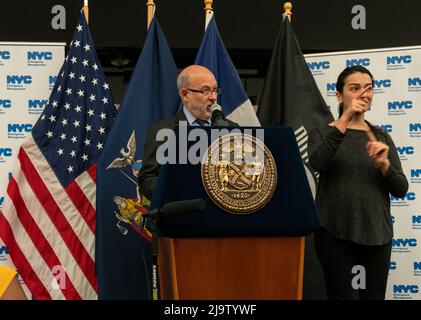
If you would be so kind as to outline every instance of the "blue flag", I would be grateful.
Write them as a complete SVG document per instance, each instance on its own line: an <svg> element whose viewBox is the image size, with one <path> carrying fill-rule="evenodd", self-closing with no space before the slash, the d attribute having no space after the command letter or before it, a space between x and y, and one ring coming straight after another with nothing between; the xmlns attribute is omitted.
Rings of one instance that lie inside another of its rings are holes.
<svg viewBox="0 0 421 320"><path fill-rule="evenodd" d="M205 66L213 72L218 82L218 86L222 89L222 93L218 97L218 102L222 107L224 112L229 119L243 126L260 126L259 122L252 105L246 93L237 71L230 58L219 33L214 17L213 16L208 25L203 39L195 60L195 64Z"/></svg>
<svg viewBox="0 0 421 320"><path fill-rule="evenodd" d="M176 82L178 72L168 44L157 20L154 18L151 23L142 52L137 63L106 145L97 167L97 220L96 259L99 293L99 299L151 299L151 254L150 250L151 234L147 229L141 230L142 220L142 213L148 209L149 200L137 192L137 175L141 166L142 154L148 128L152 123L175 114L178 108L179 100Z"/></svg>

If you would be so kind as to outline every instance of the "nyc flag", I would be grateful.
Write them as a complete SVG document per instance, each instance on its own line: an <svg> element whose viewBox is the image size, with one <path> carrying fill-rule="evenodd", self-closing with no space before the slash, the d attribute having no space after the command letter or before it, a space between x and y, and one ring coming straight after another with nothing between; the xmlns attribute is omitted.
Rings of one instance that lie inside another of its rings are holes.
<svg viewBox="0 0 421 320"><path fill-rule="evenodd" d="M255 113L252 105L245 91L242 83L237 71L230 58L219 33L214 17L212 17L208 25L203 39L195 60L195 64L205 66L213 72L218 82L218 86L222 89L222 93L218 97L218 102L222 107L224 113L228 116L226 117L242 126L261 126Z"/></svg>
<svg viewBox="0 0 421 320"><path fill-rule="evenodd" d="M95 218L96 180L96 163L104 147L115 113L113 99L97 56L84 14L82 12L66 58L58 76L47 105L41 116L33 128L31 135L21 146L18 156L18 161L7 189L7 194L0 217L0 235L8 248L11 258L35 299L97 299L97 281L95 273L95 242L96 222Z"/></svg>
<svg viewBox="0 0 421 320"><path fill-rule="evenodd" d="M157 20L153 18L142 51L129 84L108 142L97 167L98 181L97 208L97 245L96 256L100 299L151 299L151 235L147 228L141 229L143 219L142 215L148 208L149 200L137 191L137 176L142 165L142 154L148 128L152 123L176 113L179 103L176 81L178 71L164 35Z"/></svg>

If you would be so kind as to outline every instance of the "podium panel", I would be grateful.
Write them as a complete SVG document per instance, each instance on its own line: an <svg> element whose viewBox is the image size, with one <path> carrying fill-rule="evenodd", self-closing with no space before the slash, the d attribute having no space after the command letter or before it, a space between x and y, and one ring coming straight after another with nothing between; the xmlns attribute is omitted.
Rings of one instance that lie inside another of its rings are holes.
<svg viewBox="0 0 421 320"><path fill-rule="evenodd" d="M161 238L159 242L159 270L161 285L161 299L172 300L267 300L273 299L286 300L301 300L302 292L304 257L304 237L273 237L266 238Z"/></svg>

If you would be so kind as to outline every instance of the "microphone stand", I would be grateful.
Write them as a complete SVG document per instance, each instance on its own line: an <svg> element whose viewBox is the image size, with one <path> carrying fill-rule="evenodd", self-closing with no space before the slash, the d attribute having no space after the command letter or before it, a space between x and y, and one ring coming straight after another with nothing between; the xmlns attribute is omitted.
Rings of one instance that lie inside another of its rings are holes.
<svg viewBox="0 0 421 320"><path fill-rule="evenodd" d="M158 218L154 219L152 219L152 246L151 250L152 260L152 299L155 300L159 300L159 294L158 287L159 289L158 268L158 231L157 222Z"/></svg>
<svg viewBox="0 0 421 320"><path fill-rule="evenodd" d="M152 237L151 251L152 261L152 300L159 300L159 288L158 265L158 222L159 218L163 215L171 216L183 215L198 210L203 212L205 204L202 199L193 199L195 200L179 201L165 204L163 207L144 213L141 228L142 232L144 230L147 217L152 219L151 229ZM181 203L185 205L190 205L190 207L186 207L181 210L180 205ZM196 201L199 200L199 203Z"/></svg>
<svg viewBox="0 0 421 320"><path fill-rule="evenodd" d="M151 229L152 239L151 246L152 268L152 300L159 301L159 292L158 287L159 289L158 268L158 227L157 225L160 214L160 208L157 213L149 215L147 213L143 214L143 218L141 230L143 230L145 226L147 217L150 217L152 221L151 225Z"/></svg>

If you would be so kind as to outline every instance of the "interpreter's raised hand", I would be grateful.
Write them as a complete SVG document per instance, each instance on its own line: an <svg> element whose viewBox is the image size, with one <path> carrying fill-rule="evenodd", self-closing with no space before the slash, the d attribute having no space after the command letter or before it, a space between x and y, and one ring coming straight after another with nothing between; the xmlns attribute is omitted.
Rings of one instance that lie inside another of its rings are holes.
<svg viewBox="0 0 421 320"><path fill-rule="evenodd" d="M335 121L330 124L334 126L335 126L343 133L345 132L354 115L361 115L368 110L370 106L368 101L366 101L360 97L361 98L353 99L351 102L346 108L344 106L344 110L340 118Z"/></svg>
<svg viewBox="0 0 421 320"><path fill-rule="evenodd" d="M369 108L369 103L359 98L357 99L353 99L350 104L344 111L342 117L343 117L350 122L354 115L360 115L366 112Z"/></svg>
<svg viewBox="0 0 421 320"><path fill-rule="evenodd" d="M384 176L391 165L388 158L389 152L389 146L382 142L376 140L375 136L370 129L367 133L369 140L366 146L366 151L368 155L372 161L375 167L379 169Z"/></svg>

